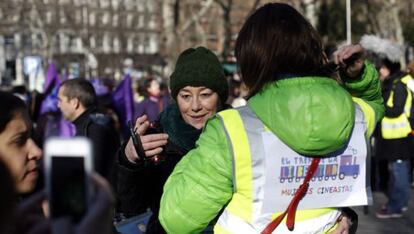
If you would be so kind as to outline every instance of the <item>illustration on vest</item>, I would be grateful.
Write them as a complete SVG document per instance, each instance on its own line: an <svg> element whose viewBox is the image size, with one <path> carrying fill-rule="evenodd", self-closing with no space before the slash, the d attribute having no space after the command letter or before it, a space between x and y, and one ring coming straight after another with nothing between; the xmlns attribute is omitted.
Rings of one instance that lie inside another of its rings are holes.
<svg viewBox="0 0 414 234"><path fill-rule="evenodd" d="M341 155L336 157L322 159L320 163L316 172L312 178L312 182L317 179L321 182L324 178L326 181L330 179L334 180L338 177L342 181L347 175L356 179L360 173L360 165L356 163L356 156L350 155ZM298 182L304 179L309 168L310 164L312 158L307 158L302 156L300 157L295 157L293 161L295 161L294 165L289 165L292 160L288 160L286 157L282 159L282 165L280 172L280 183L283 183L287 180L289 183L294 181Z"/></svg>

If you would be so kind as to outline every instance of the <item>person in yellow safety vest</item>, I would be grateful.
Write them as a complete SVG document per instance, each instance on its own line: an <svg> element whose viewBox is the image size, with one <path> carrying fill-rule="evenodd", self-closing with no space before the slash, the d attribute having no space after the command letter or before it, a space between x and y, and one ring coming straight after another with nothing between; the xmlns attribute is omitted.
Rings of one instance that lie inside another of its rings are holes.
<svg viewBox="0 0 414 234"><path fill-rule="evenodd" d="M410 159L412 152L412 135L411 135L413 123L412 92L410 88L413 84L414 80L410 75L400 70L400 64L398 60L391 60L385 57L380 68L380 76L383 81L383 97L385 101L385 115L381 123L380 136L378 140L378 158L386 163L388 171L388 200L376 214L377 218L385 219L388 218L399 218L403 216L403 211L407 210L407 206L410 196Z"/></svg>
<svg viewBox="0 0 414 234"><path fill-rule="evenodd" d="M329 63L323 49L321 38L309 22L296 10L287 4L279 3L268 3L258 9L248 18L238 35L235 52L243 81L249 89L248 106L219 112L216 116L209 120L196 144L196 148L190 151L177 165L165 184L160 206L159 220L167 233L197 233L202 231L215 217L219 217L214 229L215 233L271 233L262 231L278 216L276 207L286 207L290 204L280 202L281 194L272 193L272 188L282 186L282 181L269 181L275 178L275 161L280 161L286 154L311 156L307 159L324 157L339 151L356 139L362 152L366 152L365 138L371 134L377 121L382 117L384 110L377 70L371 63L365 60L363 48L359 45L347 45L335 53L335 64ZM295 222L292 232L289 231L284 221L272 233L341 233L349 231L339 208L323 208L321 209L298 209L294 218ZM340 71L341 83L333 77L337 67ZM286 173L292 173L288 167Z"/></svg>

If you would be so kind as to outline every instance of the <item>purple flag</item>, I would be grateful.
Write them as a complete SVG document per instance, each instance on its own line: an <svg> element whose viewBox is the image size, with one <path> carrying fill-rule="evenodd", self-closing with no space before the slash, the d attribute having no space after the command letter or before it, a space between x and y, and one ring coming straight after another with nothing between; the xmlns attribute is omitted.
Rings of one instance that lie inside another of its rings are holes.
<svg viewBox="0 0 414 234"><path fill-rule="evenodd" d="M40 111L40 115L48 112L55 112L59 111L57 106L58 102L58 91L60 83L60 81L59 76L54 63L52 62L51 62L48 69L47 74L47 75L44 87L44 91L46 96L41 105Z"/></svg>
<svg viewBox="0 0 414 234"><path fill-rule="evenodd" d="M58 93L59 87L61 82L55 65L52 61L48 68L47 74L44 87L45 93L46 96L41 105L40 114L45 114L53 112L60 112L58 105ZM59 136L69 137L74 136L76 131L75 126L71 123L63 119L63 117L61 114L54 120L52 119L48 122L57 122L56 126L58 133L59 131ZM50 123L46 126L54 126L54 124ZM64 78L67 79L67 73ZM51 134L47 134L46 133L47 137Z"/></svg>
<svg viewBox="0 0 414 234"><path fill-rule="evenodd" d="M94 78L91 83L92 83L93 86L97 96L101 96L109 93L109 91L108 87L104 85L100 78Z"/></svg>
<svg viewBox="0 0 414 234"><path fill-rule="evenodd" d="M128 134L127 120L133 120L134 108L133 96L132 89L131 78L129 74L127 74L112 94L113 103L117 113L119 117L120 125L122 129L122 133L124 137L127 137L129 133Z"/></svg>
<svg viewBox="0 0 414 234"><path fill-rule="evenodd" d="M70 122L65 120L61 114L59 125L59 132L61 137L71 137L75 136L76 132L76 129L74 125Z"/></svg>
<svg viewBox="0 0 414 234"><path fill-rule="evenodd" d="M58 74L55 64L52 61L49 65L47 72L46 81L45 79L44 89L45 91L49 89L51 85L54 85L53 81L54 82L59 81Z"/></svg>

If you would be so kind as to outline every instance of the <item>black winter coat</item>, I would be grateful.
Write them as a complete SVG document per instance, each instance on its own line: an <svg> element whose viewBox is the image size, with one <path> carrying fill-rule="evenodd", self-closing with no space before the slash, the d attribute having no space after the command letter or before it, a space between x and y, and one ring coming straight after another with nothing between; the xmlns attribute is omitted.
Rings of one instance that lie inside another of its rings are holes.
<svg viewBox="0 0 414 234"><path fill-rule="evenodd" d="M174 103L168 106L160 115L159 126L158 132L164 132L169 135L168 142L164 149L164 154L165 160L156 165L152 164L141 164L139 165L129 162L124 153L126 141L118 152L117 185L117 198L118 202L117 209L117 213L121 213L128 218L145 212L149 207L153 213L147 228L147 233L165 233L159 222L158 217L159 206L163 190L163 187L168 177L172 172L175 166L188 151L195 147L195 143L201 133L201 131L185 123L182 119L177 105Z"/></svg>
<svg viewBox="0 0 414 234"><path fill-rule="evenodd" d="M113 173L117 150L119 149L120 143L119 135L115 129L111 118L104 114L97 112L95 108L91 108L82 113L76 120L72 121L76 128L76 136L85 136L92 141L94 153L94 167L96 171L111 182L114 180Z"/></svg>
<svg viewBox="0 0 414 234"><path fill-rule="evenodd" d="M401 82L401 78L405 76L406 74L402 72L396 72L386 79L383 84L382 89L382 93L384 101L385 109L385 116L393 118L393 117L397 117L404 112L404 107L406 99L408 94L407 87L404 83ZM382 159L386 159L389 161L394 161L398 159L406 160L410 158L410 154L412 141L411 137L407 136L407 138L395 139L383 139L380 132L381 125L377 127L378 132L377 136L378 140L378 144L377 153L378 157ZM391 91L395 92L394 93L393 100L393 107L386 106L386 103L390 96ZM412 126L414 126L413 120L410 120Z"/></svg>

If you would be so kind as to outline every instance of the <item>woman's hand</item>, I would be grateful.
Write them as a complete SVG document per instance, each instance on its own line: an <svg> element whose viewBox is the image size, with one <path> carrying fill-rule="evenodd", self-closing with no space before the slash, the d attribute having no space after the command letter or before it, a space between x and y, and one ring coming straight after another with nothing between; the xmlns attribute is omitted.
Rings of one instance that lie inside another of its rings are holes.
<svg viewBox="0 0 414 234"><path fill-rule="evenodd" d="M51 234L87 234L92 233L109 234L113 233L112 230L112 223L113 211L115 203L114 195L108 182L104 178L100 176L95 172L92 176L92 182L96 188L96 192L92 202L89 207L79 224L73 224L70 218L66 217L62 217L54 219L50 221L51 230Z"/></svg>
<svg viewBox="0 0 414 234"><path fill-rule="evenodd" d="M83 217L80 223L76 225L71 222L71 218L67 217L63 217L54 219L50 219L45 217L39 212L42 201L44 201L46 197L46 193L43 191L30 196L17 206L14 215L14 222L15 234L44 234L48 233L55 234L86 234L91 233L112 234L112 224L113 211L115 203L115 199L109 183L102 177L95 173L92 176L92 181L96 188L96 194L86 213Z"/></svg>
<svg viewBox="0 0 414 234"><path fill-rule="evenodd" d="M349 234L350 224L351 221L350 220L347 216L342 214L338 220L337 227L331 232L328 233L330 234Z"/></svg>
<svg viewBox="0 0 414 234"><path fill-rule="evenodd" d="M144 135L147 130L150 126L150 122L147 120L147 116L143 115L136 120L135 126L137 137L139 137L145 152L145 157L152 157L158 155L163 151L163 147L167 144L168 135L164 133L152 134ZM125 150L125 154L127 158L130 162L135 163L139 161L142 156L137 154L135 149L131 137L126 146Z"/></svg>
<svg viewBox="0 0 414 234"><path fill-rule="evenodd" d="M341 70L345 73L345 75L351 78L354 78L358 76L361 72L361 71L364 67L365 54L364 50L362 46L358 44L354 44L356 45L350 45L344 46L338 50L334 52L333 57L334 55L334 60L335 64L339 65Z"/></svg>
<svg viewBox="0 0 414 234"><path fill-rule="evenodd" d="M15 233L34 234L42 234L50 232L50 224L49 219L47 219L39 212L41 207L42 202L45 200L46 196L45 190L34 194L24 200L17 206L14 215L14 223Z"/></svg>

